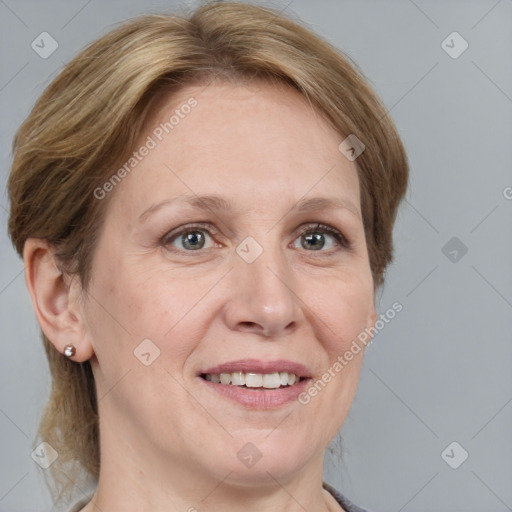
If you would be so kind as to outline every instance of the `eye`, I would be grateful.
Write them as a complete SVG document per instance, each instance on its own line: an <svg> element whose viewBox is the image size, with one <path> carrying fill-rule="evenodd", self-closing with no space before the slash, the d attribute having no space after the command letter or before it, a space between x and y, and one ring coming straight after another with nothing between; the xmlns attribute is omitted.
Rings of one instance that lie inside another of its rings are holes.
<svg viewBox="0 0 512 512"><path fill-rule="evenodd" d="M293 243L294 248L305 249L309 252L313 251L326 252L335 252L338 247L350 249L350 244L344 235L336 229L327 225L317 223L304 226L299 236ZM216 244L212 237L217 233L208 225L199 224L195 225L184 226L175 231L168 233L161 238L162 245L178 252L192 252L202 250L206 250L215 246ZM296 244L300 241L300 247Z"/></svg>
<svg viewBox="0 0 512 512"><path fill-rule="evenodd" d="M166 246L171 246L182 251L194 251L202 249L208 249L214 245L212 236L208 229L198 226L187 226L182 228L177 232L170 233L163 238L162 243ZM210 242L208 245L208 238Z"/></svg>
<svg viewBox="0 0 512 512"><path fill-rule="evenodd" d="M327 252L338 247L350 248L350 244L342 233L335 229L329 226L321 224L317 224L313 226L310 225L303 228L302 232L294 243L294 248L300 248L296 245L299 240L302 248L311 251L318 251Z"/></svg>

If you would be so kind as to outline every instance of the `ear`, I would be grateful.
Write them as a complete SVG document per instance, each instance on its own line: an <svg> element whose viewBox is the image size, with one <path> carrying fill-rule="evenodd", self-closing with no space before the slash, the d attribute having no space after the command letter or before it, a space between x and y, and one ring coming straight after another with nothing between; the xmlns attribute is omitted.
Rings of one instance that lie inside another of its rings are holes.
<svg viewBox="0 0 512 512"><path fill-rule="evenodd" d="M375 327L376 322L378 318L378 316L374 305L373 305L369 314L367 323L367 327Z"/></svg>
<svg viewBox="0 0 512 512"><path fill-rule="evenodd" d="M25 243L23 256L25 268L25 277L28 289L39 324L45 335L59 352L63 354L66 344L73 344L76 349L76 354L70 358L78 363L90 359L94 354L94 350L86 334L86 329L83 320L81 297L81 284L79 279L72 277L60 269L54 250L47 241L30 237Z"/></svg>
<svg viewBox="0 0 512 512"><path fill-rule="evenodd" d="M378 319L378 315L375 308L375 304L373 303L368 314L366 329L375 328L376 320ZM371 339L368 340L368 344L364 346L366 347L364 348L368 348L369 344L373 341L373 336L372 334ZM374 334L374 331L370 331L373 332Z"/></svg>

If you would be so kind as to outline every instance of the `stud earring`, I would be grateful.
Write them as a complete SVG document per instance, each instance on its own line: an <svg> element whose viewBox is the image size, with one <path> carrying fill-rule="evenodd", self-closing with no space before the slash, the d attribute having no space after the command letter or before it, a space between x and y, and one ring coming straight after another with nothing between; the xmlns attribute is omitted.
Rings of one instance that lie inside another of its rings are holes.
<svg viewBox="0 0 512 512"><path fill-rule="evenodd" d="M73 344L69 344L65 346L63 353L66 357L70 358L75 355L76 351L76 349Z"/></svg>

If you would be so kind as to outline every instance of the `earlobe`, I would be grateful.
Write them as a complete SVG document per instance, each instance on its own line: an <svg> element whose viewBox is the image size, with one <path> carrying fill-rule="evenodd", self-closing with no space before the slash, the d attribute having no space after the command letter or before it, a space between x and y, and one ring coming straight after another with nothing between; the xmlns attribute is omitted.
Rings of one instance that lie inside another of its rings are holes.
<svg viewBox="0 0 512 512"><path fill-rule="evenodd" d="M372 333L371 336L371 340L369 340L369 344L373 343L373 338L375 331L375 325L377 321L378 317L376 310L374 306L373 305L370 313L368 317L367 325L367 329L366 330Z"/></svg>
<svg viewBox="0 0 512 512"><path fill-rule="evenodd" d="M90 359L94 353L92 345L86 335L86 331L78 298L77 288L80 284L78 279L72 279L59 267L54 248L45 240L30 238L25 243L23 256L25 268L25 279L38 322L46 336L58 351L75 361L80 362ZM67 345L72 345L74 350L66 349Z"/></svg>
<svg viewBox="0 0 512 512"><path fill-rule="evenodd" d="M371 313L369 317L369 321L368 326L375 327L378 317L377 313L374 307L373 306Z"/></svg>

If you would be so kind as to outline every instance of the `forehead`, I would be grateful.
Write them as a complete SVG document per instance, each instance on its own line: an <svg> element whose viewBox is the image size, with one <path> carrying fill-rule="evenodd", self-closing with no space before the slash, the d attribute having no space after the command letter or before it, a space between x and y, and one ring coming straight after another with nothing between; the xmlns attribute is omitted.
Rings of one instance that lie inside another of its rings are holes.
<svg viewBox="0 0 512 512"><path fill-rule="evenodd" d="M341 154L338 147L343 138L298 92L286 86L259 82L248 84L224 84L189 86L159 103L137 145L138 149L151 146L137 162L117 192L124 207L138 212L150 203L155 203L185 194L190 195L214 194L228 197L235 205L270 210L308 196L339 195L350 199L359 211L359 185L356 166Z"/></svg>

